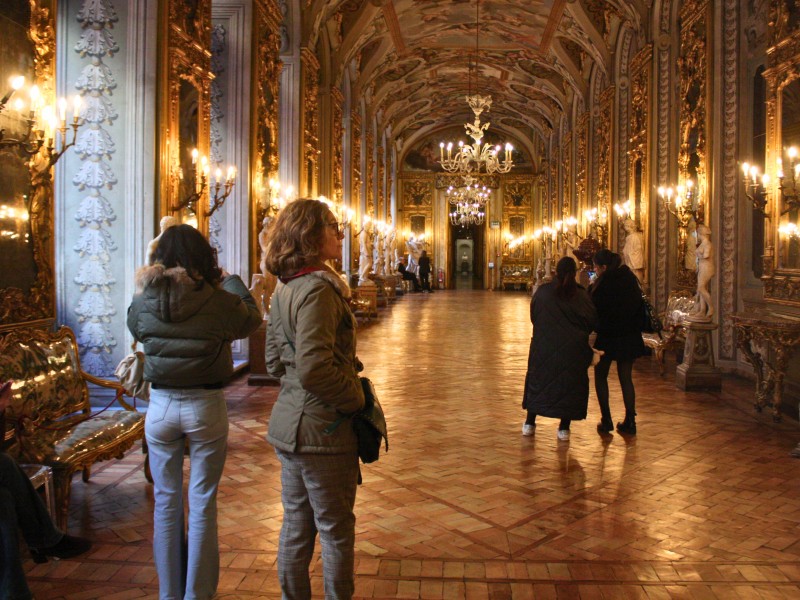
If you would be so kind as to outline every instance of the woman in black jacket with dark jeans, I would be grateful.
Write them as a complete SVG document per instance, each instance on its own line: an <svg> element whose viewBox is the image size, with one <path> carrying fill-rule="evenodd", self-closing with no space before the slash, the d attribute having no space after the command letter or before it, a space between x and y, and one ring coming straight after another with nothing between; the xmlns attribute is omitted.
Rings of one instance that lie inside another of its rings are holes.
<svg viewBox="0 0 800 600"><path fill-rule="evenodd" d="M621 385L626 414L624 421L617 423L617 432L625 434L636 435L635 389L632 378L632 370L635 359L645 354L645 348L641 335L640 319L642 304L642 292L637 278L628 267L620 264L619 256L608 250L604 249L597 252L594 257L595 269L599 276L591 289L591 296L598 313L597 336L594 347L605 352L595 367L595 387L601 412L601 422L596 426L599 433L610 433L614 427L609 404L608 375L612 361L616 361L619 380Z"/></svg>

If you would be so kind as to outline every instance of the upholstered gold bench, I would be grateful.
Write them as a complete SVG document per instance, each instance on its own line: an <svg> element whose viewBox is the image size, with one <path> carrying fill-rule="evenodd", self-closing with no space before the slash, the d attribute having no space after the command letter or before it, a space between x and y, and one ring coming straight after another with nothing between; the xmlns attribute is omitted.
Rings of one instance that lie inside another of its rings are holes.
<svg viewBox="0 0 800 600"><path fill-rule="evenodd" d="M84 482L89 480L92 464L112 458L121 458L144 433L144 414L138 412L124 400L122 388L118 383L98 378L82 371L76 339L71 329L63 327L55 333L25 329L11 331L0 340L0 381L13 380L11 403L5 413L6 427L2 438L10 444L7 451L20 462L46 465L52 468L57 524L66 530L72 476L77 471L82 471ZM116 392L115 401L123 410L102 410L92 416L87 382L110 389Z"/></svg>
<svg viewBox="0 0 800 600"><path fill-rule="evenodd" d="M659 365L660 374L663 376L665 372L665 351L674 350L681 356L685 342L685 329L683 323L694 305L694 295L685 290L677 290L670 293L668 297L666 311L661 315L664 328L660 336L656 333L643 333L642 336L645 346L653 350Z"/></svg>

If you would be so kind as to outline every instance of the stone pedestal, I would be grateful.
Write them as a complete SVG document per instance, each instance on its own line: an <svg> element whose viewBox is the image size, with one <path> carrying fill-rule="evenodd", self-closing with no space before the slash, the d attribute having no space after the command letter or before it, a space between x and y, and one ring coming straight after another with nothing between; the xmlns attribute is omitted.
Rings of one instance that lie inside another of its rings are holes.
<svg viewBox="0 0 800 600"><path fill-rule="evenodd" d="M378 305L377 301L378 295L378 290L374 282L370 281L365 283L359 282L357 290L357 296L368 301L369 303L369 308L367 311L367 316L377 316L377 311Z"/></svg>
<svg viewBox="0 0 800 600"><path fill-rule="evenodd" d="M249 358L250 374L248 378L248 385L255 386L276 386L280 385L280 380L268 375L265 360L265 342L266 328L268 321L265 319L256 331L249 336Z"/></svg>
<svg viewBox="0 0 800 600"><path fill-rule="evenodd" d="M719 326L709 321L694 321L687 319L683 322L686 330L686 339L683 362L676 368L676 386L685 391L721 391L721 373L715 365L714 358L712 333Z"/></svg>

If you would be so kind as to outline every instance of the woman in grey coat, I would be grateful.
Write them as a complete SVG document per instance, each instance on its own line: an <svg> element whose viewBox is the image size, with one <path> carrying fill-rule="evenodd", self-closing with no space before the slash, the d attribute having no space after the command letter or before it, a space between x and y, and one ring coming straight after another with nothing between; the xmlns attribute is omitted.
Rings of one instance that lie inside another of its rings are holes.
<svg viewBox="0 0 800 600"><path fill-rule="evenodd" d="M266 255L266 268L280 278L271 302L270 320L266 338L266 363L270 374L281 379L281 389L269 420L268 441L273 444L281 463L282 500L284 511L278 554L278 573L284 599L311 599L309 568L318 531L320 537L326 598L351 598L354 592L355 497L359 471L356 438L349 421L336 428L329 427L341 416L353 414L364 406L364 397L358 374L361 366L356 356L355 321L348 304L350 291L345 281L324 263L341 256L342 229L326 205L318 200L301 199L292 203L282 210L271 228Z"/></svg>
<svg viewBox="0 0 800 600"><path fill-rule="evenodd" d="M531 301L531 318L533 328L523 402L523 407L528 413L522 432L525 436L533 435L536 415L560 419L558 440L569 440L571 420L584 420L587 414L589 387L588 368L591 362L593 353L588 342L589 335L595 326L597 313L587 291L576 283L576 262L570 257L563 257L557 264L555 279L539 288Z"/></svg>
<svg viewBox="0 0 800 600"><path fill-rule="evenodd" d="M127 324L135 339L143 344L145 357L144 379L152 383L145 427L154 487L154 556L158 574L161 599L209 599L215 594L219 575L216 496L226 457L228 422L223 386L233 373L231 341L248 336L261 324L262 316L244 283L235 275L224 275L217 264L215 252L201 234L190 225L176 225L164 230L149 264L136 273L136 292L128 312ZM188 489L189 518L187 534L184 539L183 466L184 450L188 442L191 464Z"/></svg>

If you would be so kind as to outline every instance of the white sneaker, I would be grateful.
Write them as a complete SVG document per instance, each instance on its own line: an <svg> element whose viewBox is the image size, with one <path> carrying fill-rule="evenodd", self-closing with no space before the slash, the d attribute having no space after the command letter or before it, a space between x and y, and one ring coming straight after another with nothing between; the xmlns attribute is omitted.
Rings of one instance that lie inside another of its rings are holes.
<svg viewBox="0 0 800 600"><path fill-rule="evenodd" d="M557 436L558 440L563 441L569 441L570 437L570 430L562 430L558 429Z"/></svg>
<svg viewBox="0 0 800 600"><path fill-rule="evenodd" d="M524 423L522 427L522 435L525 436L533 436L535 432L535 424L531 425L531 424Z"/></svg>

